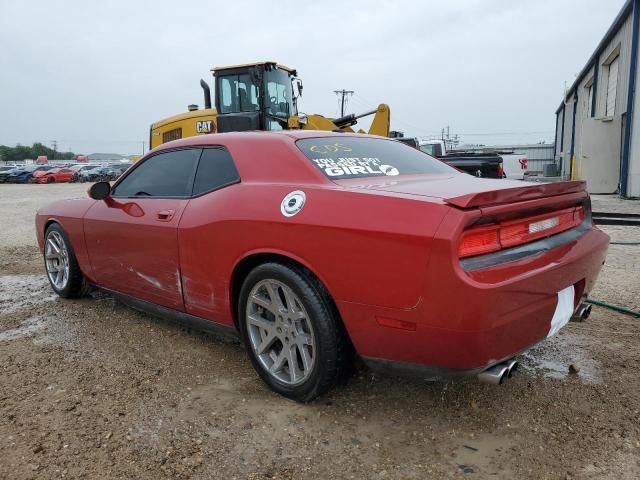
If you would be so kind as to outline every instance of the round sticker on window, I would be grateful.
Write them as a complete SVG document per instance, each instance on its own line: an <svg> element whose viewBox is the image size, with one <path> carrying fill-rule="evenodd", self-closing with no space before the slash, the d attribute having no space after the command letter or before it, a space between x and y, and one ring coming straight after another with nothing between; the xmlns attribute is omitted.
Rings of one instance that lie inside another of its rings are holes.
<svg viewBox="0 0 640 480"><path fill-rule="evenodd" d="M285 196L281 204L281 213L286 217L290 217L295 215L300 212L303 207L305 203L306 199L305 193L302 191L293 191Z"/></svg>
<svg viewBox="0 0 640 480"><path fill-rule="evenodd" d="M379 170L383 173L388 176L395 176L399 175L399 170L396 168L392 166L388 165L380 165Z"/></svg>

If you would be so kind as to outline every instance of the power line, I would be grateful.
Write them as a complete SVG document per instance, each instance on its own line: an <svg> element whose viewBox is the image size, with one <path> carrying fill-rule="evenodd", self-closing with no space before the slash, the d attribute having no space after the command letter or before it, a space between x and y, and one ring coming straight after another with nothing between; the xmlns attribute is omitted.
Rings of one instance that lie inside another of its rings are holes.
<svg viewBox="0 0 640 480"><path fill-rule="evenodd" d="M542 135L555 133L554 130L547 130L545 131L519 131L497 132L457 132L457 135L462 136L462 135L469 136L496 136L519 135ZM417 126L397 118L392 112L391 121L399 123L402 126L411 128L416 130L419 136L441 136L441 132L427 132L422 130L423 127ZM353 100L359 104L364 105L364 101L370 104L375 103L359 94L358 95L354 95Z"/></svg>
<svg viewBox="0 0 640 480"><path fill-rule="evenodd" d="M340 117L344 116L345 107L348 94L349 95L353 95L355 91L351 90L347 90L343 89L341 90L334 90L334 93L339 97L340 111L341 112Z"/></svg>

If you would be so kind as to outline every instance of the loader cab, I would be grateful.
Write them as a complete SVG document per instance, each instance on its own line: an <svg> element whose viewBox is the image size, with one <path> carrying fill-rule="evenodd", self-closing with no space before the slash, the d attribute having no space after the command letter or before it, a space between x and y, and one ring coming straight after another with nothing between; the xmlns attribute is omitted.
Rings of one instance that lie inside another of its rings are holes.
<svg viewBox="0 0 640 480"><path fill-rule="evenodd" d="M301 89L295 70L272 62L212 68L215 78L215 105L217 112L217 132L260 130L282 130L288 128L289 117L297 114L296 99ZM295 78L298 89L294 98L293 82Z"/></svg>

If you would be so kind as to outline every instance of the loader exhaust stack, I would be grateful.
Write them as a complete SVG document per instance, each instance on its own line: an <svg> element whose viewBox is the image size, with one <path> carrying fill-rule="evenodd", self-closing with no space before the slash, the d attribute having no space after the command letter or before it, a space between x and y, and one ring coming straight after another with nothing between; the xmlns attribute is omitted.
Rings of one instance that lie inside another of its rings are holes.
<svg viewBox="0 0 640 480"><path fill-rule="evenodd" d="M212 107L211 98L210 88L208 84L202 79L200 79L200 84L204 92L204 105L205 109L209 109Z"/></svg>

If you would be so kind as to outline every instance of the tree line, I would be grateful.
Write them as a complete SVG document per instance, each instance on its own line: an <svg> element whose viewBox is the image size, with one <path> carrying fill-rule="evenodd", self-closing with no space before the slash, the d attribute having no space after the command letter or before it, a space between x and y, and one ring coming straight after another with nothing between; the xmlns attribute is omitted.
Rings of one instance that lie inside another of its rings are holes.
<svg viewBox="0 0 640 480"><path fill-rule="evenodd" d="M38 142L37 142L30 146L25 146L18 144L14 147L0 145L0 161L9 163L20 162L26 159L36 159L38 156L45 155L51 160L67 160L76 158L76 154L72 152L58 152Z"/></svg>

